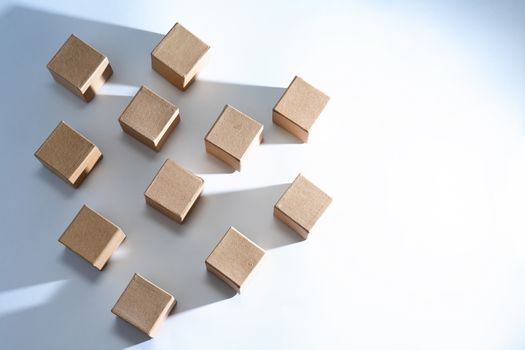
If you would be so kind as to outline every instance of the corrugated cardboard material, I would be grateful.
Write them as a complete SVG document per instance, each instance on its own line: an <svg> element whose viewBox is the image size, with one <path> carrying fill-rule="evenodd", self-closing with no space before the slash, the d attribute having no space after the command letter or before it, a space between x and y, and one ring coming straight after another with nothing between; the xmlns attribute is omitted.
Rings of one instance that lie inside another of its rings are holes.
<svg viewBox="0 0 525 350"><path fill-rule="evenodd" d="M101 215L85 205L80 210L61 236L58 241L83 258L101 271L112 254L119 246L126 237L120 228Z"/></svg>
<svg viewBox="0 0 525 350"><path fill-rule="evenodd" d="M87 102L91 101L100 87L109 79L113 72L108 58L89 45L72 34L49 62L47 67L55 80L83 99Z"/></svg>
<svg viewBox="0 0 525 350"><path fill-rule="evenodd" d="M177 22L153 50L151 54L152 64L152 68L178 88L183 91L191 84L206 61L210 46L205 43Z"/></svg>
<svg viewBox="0 0 525 350"><path fill-rule="evenodd" d="M119 118L119 122L123 130L127 133L154 150L159 151L173 130L180 122L179 109L173 104L158 95L145 86L141 86L137 93L123 112Z"/></svg>
<svg viewBox="0 0 525 350"><path fill-rule="evenodd" d="M66 124L65 122L61 121L35 153L35 156L47 167L65 181L77 188L98 162L102 158L102 154L97 146Z"/></svg>
<svg viewBox="0 0 525 350"><path fill-rule="evenodd" d="M204 185L204 181L199 177L169 159L167 159L162 166L146 190L144 194L147 203L161 212L178 222L182 223L190 210L202 192Z"/></svg>
<svg viewBox="0 0 525 350"><path fill-rule="evenodd" d="M221 113L205 137L205 143L206 151L227 164L236 170L240 171L242 167L242 161L250 148L254 145L262 143L263 135L263 125L229 105L226 105Z"/></svg>
<svg viewBox="0 0 525 350"><path fill-rule="evenodd" d="M306 82L301 78L296 76L291 83L275 106L272 114L274 123L280 126L304 142L308 141L310 130L329 100L329 97Z"/></svg>
<svg viewBox="0 0 525 350"><path fill-rule="evenodd" d="M313 184L302 175L299 175L280 198L274 207L274 215L290 227L305 239L317 221L332 201L331 197L329 196Z"/></svg>
<svg viewBox="0 0 525 350"><path fill-rule="evenodd" d="M228 284L235 290L240 293L241 288L264 255L265 251L234 228L230 227L226 233L208 257L205 262L207 269Z"/></svg>
<svg viewBox="0 0 525 350"><path fill-rule="evenodd" d="M119 317L137 328L152 338L161 324L162 324L176 304L176 301L173 296L138 274L134 275L126 288L115 304L111 311Z"/></svg>

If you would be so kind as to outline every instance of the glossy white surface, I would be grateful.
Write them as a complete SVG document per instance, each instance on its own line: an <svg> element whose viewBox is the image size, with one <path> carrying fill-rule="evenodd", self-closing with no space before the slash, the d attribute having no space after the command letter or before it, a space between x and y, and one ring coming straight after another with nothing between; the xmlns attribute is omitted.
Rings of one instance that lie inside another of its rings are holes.
<svg viewBox="0 0 525 350"><path fill-rule="evenodd" d="M0 349L293 349L523 349L525 345L525 123L525 7L523 2L426 1L298 2L267 1L260 5L225 1L192 2L96 1L83 2L57 1L32 1L0 3L1 54L0 200ZM53 81L45 65L69 34L73 32L110 57L115 73L100 95L87 105ZM73 189L42 166L32 154L59 120L64 120L98 145L105 157L78 190ZM181 93L150 69L150 51L175 21L179 21L212 46L210 60L195 84L186 92ZM234 173L204 152L203 136L227 102L265 124L265 143L258 148L243 173ZM117 118L142 83L180 106L182 121L160 153L155 153L121 131ZM84 202L122 227L128 237L101 273L58 244L59 236ZM143 191L167 156L203 176L206 182L205 193L184 225L179 225L144 204ZM109 311L135 271L172 293L179 303L155 339L149 340ZM232 290L205 270L204 259L231 224L269 251L243 295L234 295ZM271 108L296 73L332 97L306 146L271 124ZM299 241L299 237L272 217L272 205L300 171L335 199L307 241Z"/></svg>

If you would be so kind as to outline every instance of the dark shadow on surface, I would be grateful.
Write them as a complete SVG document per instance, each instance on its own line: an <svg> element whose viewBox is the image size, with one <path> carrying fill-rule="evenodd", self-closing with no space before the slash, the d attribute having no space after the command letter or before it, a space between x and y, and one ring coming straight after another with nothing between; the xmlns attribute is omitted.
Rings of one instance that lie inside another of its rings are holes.
<svg viewBox="0 0 525 350"><path fill-rule="evenodd" d="M122 132L119 136L121 142L124 144L140 158L146 160L159 157L161 159L163 158L162 155L146 146L127 134Z"/></svg>
<svg viewBox="0 0 525 350"><path fill-rule="evenodd" d="M178 106L180 110L181 121L158 154L129 135L122 132L122 141L129 145L142 156L149 157L170 158L197 173L233 173L232 169L221 161L205 152L204 138L226 104L231 104L260 122L264 125L264 144L281 144L300 143L291 135L272 123L271 115L273 105L283 92L282 88L273 88L196 80L193 84L190 92L180 92L170 86L162 88L160 83L156 90L149 85L152 89ZM144 79L151 78L150 75L154 73L149 68L144 74ZM112 96L124 100L126 105L132 97ZM99 99L112 97L111 96L98 96ZM121 115L119 111L115 118ZM141 62L147 66L148 62Z"/></svg>
<svg viewBox="0 0 525 350"><path fill-rule="evenodd" d="M37 176L41 181L45 182L45 185L52 187L57 191L61 193L66 199L73 196L75 192L75 188L53 173L48 168L41 164L41 166L37 172Z"/></svg>
<svg viewBox="0 0 525 350"><path fill-rule="evenodd" d="M116 316L114 321L113 326L114 333L118 335L122 339L130 346L145 342L151 339L150 337L139 330L125 321Z"/></svg>
<svg viewBox="0 0 525 350"><path fill-rule="evenodd" d="M59 280L68 280L64 287L42 305L0 316L0 338L5 348L88 349L118 349L145 341L132 326L118 322L110 310L135 272L140 273L174 295L178 302L173 318L179 313L230 298L236 294L230 287L206 271L204 261L231 224L266 249L298 242L300 238L272 217L272 208L285 185L202 197L189 215L186 223L179 225L153 209L145 210L144 191L163 162L168 157L197 173L231 173L223 163L206 154L203 138L225 104L229 103L263 123L266 143L293 143L297 140L271 123L271 111L284 89L197 80L184 94L150 69L150 50L161 38L160 34L59 15L21 7L12 7L0 16L0 37L5 55L1 55L2 79L10 84L0 84L0 95L4 97L0 143L5 152L3 158L6 165L0 175L3 195L2 212L8 213L3 221L4 244L0 244L0 256L10 264L0 264L0 293ZM86 103L53 80L46 67L48 61L72 32L108 56L115 71L108 83L138 86L144 84L179 106L182 120L162 150L156 153L123 132L117 119L132 96L97 95L90 103ZM74 189L47 169L32 155L61 119L99 146L105 160L97 165L78 189ZM88 204L122 228L127 237L105 269L99 271L65 248L56 240L82 204Z"/></svg>
<svg viewBox="0 0 525 350"><path fill-rule="evenodd" d="M205 267L205 260L230 226L234 226L252 240L266 250L303 241L301 237L273 217L272 210L273 206L288 185L277 185L256 189L203 196L196 204L183 224L178 223L145 203L141 204L143 208L137 214L126 218L127 222L137 233L129 247L133 252L133 260L141 261L141 267L152 281L163 281L162 285L169 290L173 290L178 303L174 313L182 312L206 304L235 296L234 291L218 278L211 278ZM159 262L163 262L165 269L158 269ZM140 232L151 232L148 234L137 234ZM147 258L155 255L155 259Z"/></svg>

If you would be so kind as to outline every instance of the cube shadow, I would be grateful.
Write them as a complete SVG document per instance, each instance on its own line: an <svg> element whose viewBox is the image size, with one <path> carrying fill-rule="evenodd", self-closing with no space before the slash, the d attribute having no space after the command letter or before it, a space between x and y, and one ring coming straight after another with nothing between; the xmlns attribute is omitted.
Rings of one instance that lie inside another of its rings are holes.
<svg viewBox="0 0 525 350"><path fill-rule="evenodd" d="M150 52L163 35L155 33L40 11L24 7L10 7L0 17L0 37L6 54L0 58L2 65L9 68L3 74L3 80L11 82L0 87L4 102L4 124L0 132L5 166L0 174L0 183L11 184L3 188L2 212L9 213L4 220L4 232L9 232L10 243L0 245L0 255L11 264L0 264L1 283L0 294L19 295L20 301L28 297L16 291L64 279L63 286L34 307L16 310L0 317L0 337L5 348L122 348L148 340L132 327L118 321L110 311L134 272L140 273L174 295L179 302L167 324L176 323L177 314L230 298L236 294L230 287L206 271L204 260L230 225L235 226L262 247L268 249L300 241L299 237L273 217L271 208L286 185L206 196L200 199L184 224L180 225L147 206L142 195L165 158L170 158L198 174L228 173L232 171L204 151L204 136L226 103L230 103L265 125L264 142L277 145L297 143L294 137L274 125L271 120L272 109L284 88L214 82L197 79L186 92L181 92L151 69ZM117 119L133 96L112 94L111 84L137 87L143 84L179 106L182 120L160 152L156 153L122 131ZM54 81L46 68L47 62L72 32L108 56L115 73L88 105ZM32 155L52 128L61 120L65 120L100 148L105 158L78 189L74 189L43 167ZM65 250L56 240L82 204L92 205L121 227L127 238L110 259L104 270L100 272L75 255ZM59 336L45 325L61 331Z"/></svg>

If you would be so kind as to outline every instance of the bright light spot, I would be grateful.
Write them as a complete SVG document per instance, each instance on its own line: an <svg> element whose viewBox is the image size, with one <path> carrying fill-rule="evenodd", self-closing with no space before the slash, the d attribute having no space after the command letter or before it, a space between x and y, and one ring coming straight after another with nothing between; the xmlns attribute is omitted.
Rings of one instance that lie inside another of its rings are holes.
<svg viewBox="0 0 525 350"><path fill-rule="evenodd" d="M21 311L42 305L50 301L63 287L68 280L59 280L55 281L6 291L0 293L0 317L4 316L8 314Z"/></svg>
<svg viewBox="0 0 525 350"><path fill-rule="evenodd" d="M112 260L120 260L128 255L129 255L129 251L126 246L121 246L112 254L111 259Z"/></svg>
<svg viewBox="0 0 525 350"><path fill-rule="evenodd" d="M101 95L118 96L134 96L137 92L139 87L131 85L117 84L106 82L101 88L99 92L96 93Z"/></svg>
<svg viewBox="0 0 525 350"><path fill-rule="evenodd" d="M282 145L271 145L262 143L261 146L251 149L249 154L246 159L241 172L235 172L228 174L199 174L204 180L206 184L203 194L210 195L235 192L291 183L300 172L302 172L306 149L305 145L300 144Z"/></svg>

